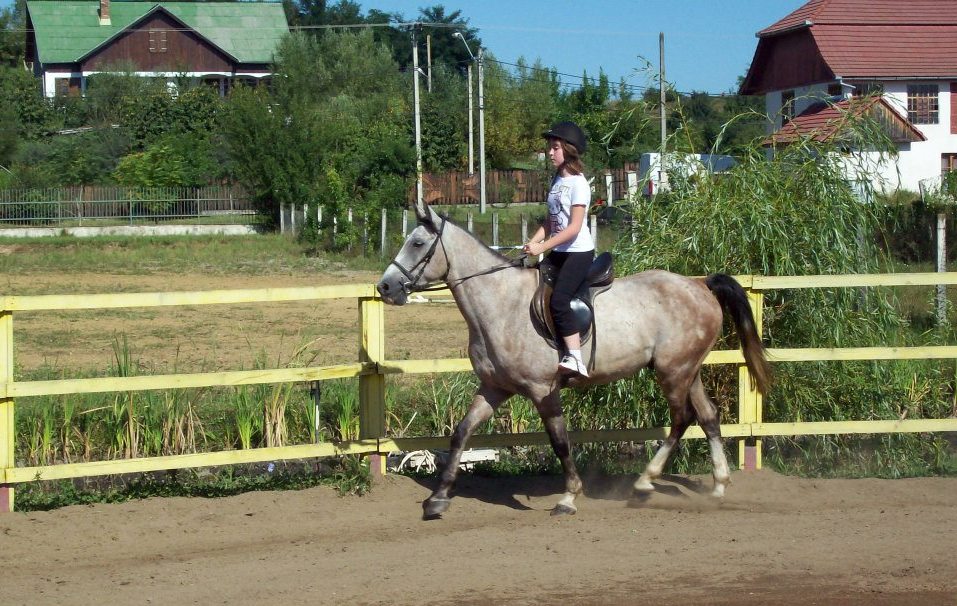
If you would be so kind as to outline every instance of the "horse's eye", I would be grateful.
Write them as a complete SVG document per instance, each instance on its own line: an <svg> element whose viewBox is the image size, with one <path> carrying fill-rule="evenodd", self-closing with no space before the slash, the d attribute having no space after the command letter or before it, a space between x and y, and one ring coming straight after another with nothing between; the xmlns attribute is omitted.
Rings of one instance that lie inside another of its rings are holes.
<svg viewBox="0 0 957 606"><path fill-rule="evenodd" d="M424 241L417 239L412 242L412 243L414 247L420 247L424 245Z"/></svg>

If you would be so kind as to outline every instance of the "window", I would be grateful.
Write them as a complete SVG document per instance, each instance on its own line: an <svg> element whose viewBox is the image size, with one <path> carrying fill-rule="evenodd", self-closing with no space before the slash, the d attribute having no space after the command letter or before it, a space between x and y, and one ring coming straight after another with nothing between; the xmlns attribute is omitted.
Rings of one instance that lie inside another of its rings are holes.
<svg viewBox="0 0 957 606"><path fill-rule="evenodd" d="M864 82L858 83L854 95L861 97L871 95L883 95L884 91L883 84L875 81L866 81Z"/></svg>
<svg viewBox="0 0 957 606"><path fill-rule="evenodd" d="M794 117L794 103L795 95L794 90L790 90L781 92L781 104L782 126L791 121Z"/></svg>
<svg viewBox="0 0 957 606"><path fill-rule="evenodd" d="M167 52L167 30L149 30L149 51L152 53L163 53Z"/></svg>
<svg viewBox="0 0 957 606"><path fill-rule="evenodd" d="M827 93L829 97L843 97L843 86L839 83L833 83L828 86Z"/></svg>
<svg viewBox="0 0 957 606"><path fill-rule="evenodd" d="M922 84L920 85L908 85L907 90L908 119L914 124L939 124L939 103L938 99L939 89L938 85Z"/></svg>
<svg viewBox="0 0 957 606"><path fill-rule="evenodd" d="M56 96L60 97L71 96L80 96L82 91L81 88L81 79L78 77L71 77L67 78L57 78L54 80L55 92Z"/></svg>
<svg viewBox="0 0 957 606"><path fill-rule="evenodd" d="M957 153L941 153L941 174L944 175L957 169Z"/></svg>

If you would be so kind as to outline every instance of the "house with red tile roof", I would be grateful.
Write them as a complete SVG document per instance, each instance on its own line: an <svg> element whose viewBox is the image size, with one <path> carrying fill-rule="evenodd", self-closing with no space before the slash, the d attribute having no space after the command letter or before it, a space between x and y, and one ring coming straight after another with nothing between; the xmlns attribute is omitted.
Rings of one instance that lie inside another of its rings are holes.
<svg viewBox="0 0 957 606"><path fill-rule="evenodd" d="M756 34L759 41L750 68L740 88L741 94L765 95L767 113L775 118L768 141L772 145L786 144L804 136L837 137L841 122L867 111L889 130L898 150L896 161L881 166L878 186L886 191L901 188L917 191L922 180L938 177L944 171L957 169L957 0L812 0ZM856 105L853 100L875 93L877 102Z"/></svg>

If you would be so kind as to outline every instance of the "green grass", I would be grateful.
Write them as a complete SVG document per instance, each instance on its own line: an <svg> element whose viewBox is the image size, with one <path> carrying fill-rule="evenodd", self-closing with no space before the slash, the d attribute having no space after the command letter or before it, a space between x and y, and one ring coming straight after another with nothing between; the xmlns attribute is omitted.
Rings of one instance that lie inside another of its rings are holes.
<svg viewBox="0 0 957 606"><path fill-rule="evenodd" d="M214 275L272 275L368 268L373 263L328 255L307 256L302 246L294 239L275 234L244 236L99 237L87 238L63 237L28 239L0 238L0 246L13 248L15 253L0 255L0 272L8 274L25 274L43 272L93 272L123 275L141 275L176 272L193 272Z"/></svg>

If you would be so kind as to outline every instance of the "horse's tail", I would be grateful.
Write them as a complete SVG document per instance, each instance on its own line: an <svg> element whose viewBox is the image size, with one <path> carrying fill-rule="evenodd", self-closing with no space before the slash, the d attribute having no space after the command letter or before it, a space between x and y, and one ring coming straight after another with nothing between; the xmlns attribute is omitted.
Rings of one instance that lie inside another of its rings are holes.
<svg viewBox="0 0 957 606"><path fill-rule="evenodd" d="M749 370L758 389L762 394L767 393L771 382L771 374L770 365L767 360L764 346L757 332L754 317L745 291L735 279L725 274L712 274L705 279L705 283L712 292L720 304L730 315L736 327L741 342L746 365Z"/></svg>

